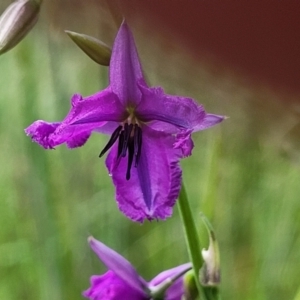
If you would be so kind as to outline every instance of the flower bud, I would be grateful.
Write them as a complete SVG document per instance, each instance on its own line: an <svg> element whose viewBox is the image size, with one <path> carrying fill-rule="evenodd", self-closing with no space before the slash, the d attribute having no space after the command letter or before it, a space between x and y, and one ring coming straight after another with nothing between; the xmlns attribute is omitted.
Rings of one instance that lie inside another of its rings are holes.
<svg viewBox="0 0 300 300"><path fill-rule="evenodd" d="M183 299L186 300L194 300L198 298L198 291L195 280L194 272L193 270L189 270L184 276L184 295Z"/></svg>
<svg viewBox="0 0 300 300"><path fill-rule="evenodd" d="M219 248L212 226L204 215L202 215L202 219L208 232L209 236L209 246L207 250L205 249L202 250L202 255L204 262L199 275L201 284L204 286L208 286L213 287L220 285L220 259Z"/></svg>
<svg viewBox="0 0 300 300"><path fill-rule="evenodd" d="M90 58L96 62L101 65L108 66L110 61L111 53L111 48L101 41L93 37L87 35L69 31L65 31L68 35L75 43L78 47L82 49Z"/></svg>
<svg viewBox="0 0 300 300"><path fill-rule="evenodd" d="M37 22L40 6L38 3L33 0L19 0L12 3L3 13L0 18L0 55L6 52L12 48L20 42L32 28L35 24Z"/></svg>

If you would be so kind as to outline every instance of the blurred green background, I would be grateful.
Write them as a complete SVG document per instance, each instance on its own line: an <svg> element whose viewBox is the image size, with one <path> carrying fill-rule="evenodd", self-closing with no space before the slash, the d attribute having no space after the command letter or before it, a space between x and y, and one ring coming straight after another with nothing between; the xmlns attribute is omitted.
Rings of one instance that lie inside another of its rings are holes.
<svg viewBox="0 0 300 300"><path fill-rule="evenodd" d="M62 25L47 19L49 11L44 11L42 21L16 48L0 57L0 254L0 299L13 300L18 299L39 300L82 299L81 292L89 286L89 276L104 272L105 268L88 247L87 236L92 235L120 253L132 262L142 276L148 280L163 270L187 261L188 257L178 211L175 205L173 217L164 222L146 222L142 225L131 222L118 211L114 196L114 188L104 165L104 159L99 159L98 154L109 138L95 133L84 147L69 151L64 145L52 151L45 151L24 134L24 128L37 119L60 121L68 111L72 94L89 95L105 87L108 82L106 68L98 66L77 48L61 30L68 29L94 35L111 44L116 30L108 16L89 31L88 22L76 23L72 17ZM214 226L221 250L222 274L221 292L224 299L294 299L299 286L300 270L300 231L299 112L293 103L285 104L281 100L288 95L275 93L267 87L254 85L225 67L210 63L206 60L194 62L185 51L184 46L166 43L163 38L152 32L150 45L149 31L136 21L132 26L145 72L151 84L164 86L167 93L185 95L198 99L209 112L228 115L229 119L215 128L194 134L195 147L192 157L182 160L183 176L200 234L206 243L207 239L198 213L203 210Z"/></svg>

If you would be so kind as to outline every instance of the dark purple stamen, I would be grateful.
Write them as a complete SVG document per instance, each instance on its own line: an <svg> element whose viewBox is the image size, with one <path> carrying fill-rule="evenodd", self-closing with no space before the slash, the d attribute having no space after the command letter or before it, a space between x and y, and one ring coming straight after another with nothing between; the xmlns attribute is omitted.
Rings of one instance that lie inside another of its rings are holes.
<svg viewBox="0 0 300 300"><path fill-rule="evenodd" d="M112 146L115 142L119 136L120 132L122 128L122 126L121 125L116 128L116 129L112 134L110 139L104 148L99 155L99 157L102 157Z"/></svg>
<svg viewBox="0 0 300 300"><path fill-rule="evenodd" d="M130 178L130 172L133 160L134 154L134 138L132 137L130 137L128 144L128 160L126 176L126 180L129 180Z"/></svg>
<svg viewBox="0 0 300 300"><path fill-rule="evenodd" d="M128 161L126 175L126 179L129 180L130 178L130 173L134 157L135 161L134 166L137 167L141 153L142 141L142 129L136 123L135 125L126 123L123 128L120 124L113 133L110 139L107 144L101 152L99 156L102 157L113 145L118 138L119 138L118 144L117 159L127 156L126 155L128 149ZM133 130L133 135L132 133Z"/></svg>
<svg viewBox="0 0 300 300"><path fill-rule="evenodd" d="M124 157L126 156L126 154L128 146L129 141L131 134L131 132L133 128L133 124L128 125L128 124L127 122L124 126L124 140L121 156Z"/></svg>

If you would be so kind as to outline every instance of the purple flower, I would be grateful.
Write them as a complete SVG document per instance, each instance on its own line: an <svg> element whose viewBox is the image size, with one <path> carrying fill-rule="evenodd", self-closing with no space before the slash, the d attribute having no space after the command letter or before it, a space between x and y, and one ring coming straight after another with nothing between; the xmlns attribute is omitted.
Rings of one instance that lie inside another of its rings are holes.
<svg viewBox="0 0 300 300"><path fill-rule="evenodd" d="M179 194L181 183L181 170L178 162L183 157L191 155L193 144L191 137L192 132L206 129L222 121L225 117L206 113L202 106L197 104L193 99L165 94L161 87L148 87L144 79L133 37L127 25L123 23L120 28L114 42L110 64L110 85L105 89L95 94L84 98L76 93L71 100L72 107L65 119L61 122L49 123L39 120L30 125L25 131L36 142L47 149L51 149L60 144L66 143L69 148L79 147L85 144L92 131L110 134L111 138L101 152L100 157L110 149L106 161L106 165L116 187L116 200L121 211L133 220L141 222L145 219L165 219L172 214L172 208Z"/></svg>
<svg viewBox="0 0 300 300"><path fill-rule="evenodd" d="M163 272L157 276L148 283L141 277L139 275L132 265L122 256L99 241L91 237L89 239L90 246L93 250L109 270L105 274L92 276L90 280L92 286L82 294L91 300L117 300L121 299L140 300L150 300L155 295L159 295L164 294L166 300L180 300L184 293L183 276L186 272L192 268L191 264L187 263Z"/></svg>

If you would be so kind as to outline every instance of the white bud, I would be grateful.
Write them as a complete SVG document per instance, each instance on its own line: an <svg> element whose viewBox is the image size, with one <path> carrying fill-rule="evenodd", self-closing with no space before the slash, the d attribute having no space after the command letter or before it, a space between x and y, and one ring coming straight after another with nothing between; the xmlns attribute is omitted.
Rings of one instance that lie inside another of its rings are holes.
<svg viewBox="0 0 300 300"><path fill-rule="evenodd" d="M12 3L3 13L0 18L0 55L6 52L12 48L20 42L32 28L35 24L37 22L40 6L38 3L32 0L19 0Z"/></svg>

